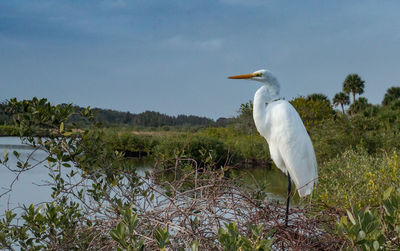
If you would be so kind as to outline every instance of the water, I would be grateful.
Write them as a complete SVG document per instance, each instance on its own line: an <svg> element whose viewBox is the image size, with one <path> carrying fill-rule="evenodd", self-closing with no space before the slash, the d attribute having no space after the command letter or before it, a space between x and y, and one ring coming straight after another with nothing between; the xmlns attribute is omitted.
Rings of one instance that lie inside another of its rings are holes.
<svg viewBox="0 0 400 251"><path fill-rule="evenodd" d="M44 179L47 179L48 175L48 170L45 168L35 168L22 174L17 177L14 173L7 169L4 165L0 165L0 194L5 193L10 188L10 184L16 179L12 187L12 191L4 195L0 199L0 215L6 210L15 208L23 205L24 204L28 205L32 203L36 204L44 201L49 200L51 192L49 187L34 185L42 183ZM9 165L11 168L15 168L17 160L13 153L14 150L20 152L20 159L26 159L28 155L32 152L32 149L24 145L21 145L20 139L16 137L0 137L0 155L3 160L5 148L9 155ZM43 151L36 151L33 157L36 160L44 159L46 156Z"/></svg>
<svg viewBox="0 0 400 251"><path fill-rule="evenodd" d="M253 188L261 187L264 183L265 190L268 194L268 198L271 200L276 200L283 201L287 196L287 176L281 172L281 171L274 167L271 169L264 167L252 167L240 169L235 171L234 174L239 176L243 181L246 184ZM296 194L291 202L297 203L299 199L298 195ZM293 183L292 186L293 189Z"/></svg>
<svg viewBox="0 0 400 251"><path fill-rule="evenodd" d="M47 163L45 162L30 170L22 173L14 183L11 191L5 195L0 197L0 216L6 210L21 207L24 205L36 204L51 201L51 195L52 191L49 186L43 186L46 182L52 180L49 176L49 170L43 166ZM283 201L286 196L287 177L281 172L274 167L270 170L264 167L258 167L256 168L247 168L231 171L231 178L240 178L251 187L255 187L264 184L269 198ZM25 160L32 151L32 148L21 144L19 137L0 137L0 155L2 160L5 148L9 154L9 163L10 167L15 168L17 160L13 153L14 150L21 154L20 158ZM6 192L16 177L16 175L0 164L0 194ZM151 169L151 163L141 162L136 162L141 174L146 170ZM43 160L46 156L45 152L38 150L33 155L33 162Z"/></svg>

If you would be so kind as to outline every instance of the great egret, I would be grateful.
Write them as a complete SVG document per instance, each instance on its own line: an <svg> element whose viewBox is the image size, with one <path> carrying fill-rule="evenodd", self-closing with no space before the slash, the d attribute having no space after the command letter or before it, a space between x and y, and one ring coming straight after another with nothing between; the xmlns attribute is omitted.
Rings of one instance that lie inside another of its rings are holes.
<svg viewBox="0 0 400 251"><path fill-rule="evenodd" d="M317 183L318 177L317 164L315 154L311 140L299 115L290 103L279 98L280 85L278 81L270 71L262 69L250 74L231 76L227 78L232 79L243 79L254 80L263 83L263 86L257 90L254 97L253 116L256 127L260 134L265 138L268 143L271 157L278 168L288 176L288 195L287 199L285 225L288 225L288 219L291 185L292 178L301 197L311 194L314 184Z"/></svg>

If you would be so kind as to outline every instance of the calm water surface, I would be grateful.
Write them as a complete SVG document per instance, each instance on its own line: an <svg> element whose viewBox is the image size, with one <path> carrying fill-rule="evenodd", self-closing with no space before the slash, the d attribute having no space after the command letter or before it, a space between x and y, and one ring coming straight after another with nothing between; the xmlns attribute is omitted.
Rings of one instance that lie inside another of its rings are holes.
<svg viewBox="0 0 400 251"><path fill-rule="evenodd" d="M0 197L0 215L3 215L4 211L8 209L13 209L25 205L36 204L43 202L51 201L51 189L47 186L39 186L47 181L51 180L49 176L49 170L43 166L45 164L40 164L39 166L21 174L18 179L14 184L11 192L4 196ZM271 199L283 200L286 196L287 179L285 175L276 168L269 169L258 166L257 168L244 168L240 170L234 170L232 173L232 178L240 178L250 186L257 186L263 184ZM33 151L28 146L22 145L19 137L0 137L0 155L2 160L5 149L9 154L9 165L14 168L17 161L15 157L12 153L14 150L20 152L21 159L25 159ZM4 193L9 187L12 181L15 179L16 175L10 171L4 166L0 164L0 194ZM45 152L39 150L33 155L33 159L37 161L44 159L46 156ZM151 169L151 163L147 163L138 162L137 166L141 171Z"/></svg>

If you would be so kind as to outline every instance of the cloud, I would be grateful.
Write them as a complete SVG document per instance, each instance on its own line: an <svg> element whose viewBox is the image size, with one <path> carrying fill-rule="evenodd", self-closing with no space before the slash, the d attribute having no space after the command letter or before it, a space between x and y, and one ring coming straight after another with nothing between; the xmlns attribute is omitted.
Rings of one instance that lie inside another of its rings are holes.
<svg viewBox="0 0 400 251"><path fill-rule="evenodd" d="M197 50L205 50L203 51L217 50L221 48L223 44L223 40L218 38L213 39L201 40L193 40L185 37L181 35L177 35L162 41L162 48L181 49L188 50L192 49Z"/></svg>

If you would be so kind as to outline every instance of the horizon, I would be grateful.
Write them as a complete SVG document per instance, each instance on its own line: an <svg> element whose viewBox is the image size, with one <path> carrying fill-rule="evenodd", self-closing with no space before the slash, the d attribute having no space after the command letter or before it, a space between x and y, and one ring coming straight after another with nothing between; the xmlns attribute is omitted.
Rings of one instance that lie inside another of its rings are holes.
<svg viewBox="0 0 400 251"><path fill-rule="evenodd" d="M281 96L290 99L315 93L323 93L331 100L334 95L342 90L342 82L349 73L358 73L365 82L365 92L361 95L373 104L380 104L387 89L393 86L399 86L398 65L400 37L398 30L400 19L397 12L400 2L394 1L338 1L332 2L306 1L292 3L287 1L233 0L185 2L175 0L167 2L153 0L147 1L110 0L79 2L68 0L59 1L41 0L37 2L6 0L0 2L0 67L4 70L0 76L1 100L13 97L20 99L29 99L35 96L44 97L53 103L71 103L84 107L89 106L138 114L147 110L159 112L171 116L192 115L214 119L235 116L240 105L252 99L259 85L242 81L232 81L225 78L231 75L249 73L262 68L272 70L281 84Z"/></svg>

